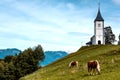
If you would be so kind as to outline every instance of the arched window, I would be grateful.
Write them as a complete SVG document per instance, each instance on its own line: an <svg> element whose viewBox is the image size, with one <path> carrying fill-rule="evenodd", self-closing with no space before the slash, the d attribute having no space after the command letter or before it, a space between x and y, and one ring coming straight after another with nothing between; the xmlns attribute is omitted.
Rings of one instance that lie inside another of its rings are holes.
<svg viewBox="0 0 120 80"><path fill-rule="evenodd" d="M101 43L100 39L98 42L99 46Z"/></svg>

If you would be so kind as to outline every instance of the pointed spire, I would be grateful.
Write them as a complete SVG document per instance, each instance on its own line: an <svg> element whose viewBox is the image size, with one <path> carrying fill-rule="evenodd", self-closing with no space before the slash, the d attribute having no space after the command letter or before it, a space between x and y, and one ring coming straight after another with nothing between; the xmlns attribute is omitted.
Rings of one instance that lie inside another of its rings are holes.
<svg viewBox="0 0 120 80"><path fill-rule="evenodd" d="M100 9L100 1L98 4L98 11L97 16L94 21L94 22L97 21L104 21L103 17L101 16Z"/></svg>
<svg viewBox="0 0 120 80"><path fill-rule="evenodd" d="M100 0L98 4L98 8L100 11Z"/></svg>

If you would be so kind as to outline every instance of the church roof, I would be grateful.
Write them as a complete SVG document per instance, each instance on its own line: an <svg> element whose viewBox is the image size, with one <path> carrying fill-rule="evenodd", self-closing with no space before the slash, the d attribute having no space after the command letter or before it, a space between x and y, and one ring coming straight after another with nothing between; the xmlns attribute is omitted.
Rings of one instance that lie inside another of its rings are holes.
<svg viewBox="0 0 120 80"><path fill-rule="evenodd" d="M94 21L94 22L97 21L104 21L103 17L101 15L100 10L99 8L97 15L97 16Z"/></svg>

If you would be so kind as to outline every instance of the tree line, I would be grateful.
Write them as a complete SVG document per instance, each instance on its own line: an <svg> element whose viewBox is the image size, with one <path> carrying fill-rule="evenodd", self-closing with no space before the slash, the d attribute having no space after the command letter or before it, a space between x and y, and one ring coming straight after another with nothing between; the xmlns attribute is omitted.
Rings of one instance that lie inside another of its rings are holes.
<svg viewBox="0 0 120 80"><path fill-rule="evenodd" d="M39 62L43 61L45 57L44 52L41 46L42 45L39 45L33 48L29 48L25 50L24 51L19 53L18 55L16 54L15 56L9 55L4 58L5 59L0 59L0 80L18 80L19 78L31 73L32 73L37 70L38 70L40 66L39 67Z"/></svg>

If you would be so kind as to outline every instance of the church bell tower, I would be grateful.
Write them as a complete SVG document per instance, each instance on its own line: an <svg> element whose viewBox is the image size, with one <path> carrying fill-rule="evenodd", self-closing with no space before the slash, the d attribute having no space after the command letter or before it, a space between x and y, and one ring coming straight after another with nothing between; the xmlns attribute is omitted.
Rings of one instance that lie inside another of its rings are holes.
<svg viewBox="0 0 120 80"><path fill-rule="evenodd" d="M101 44L105 44L104 33L104 20L102 16L101 17L100 7L100 3L99 5L98 12L96 17L94 21L94 38L95 38L93 43L92 44L96 45Z"/></svg>

